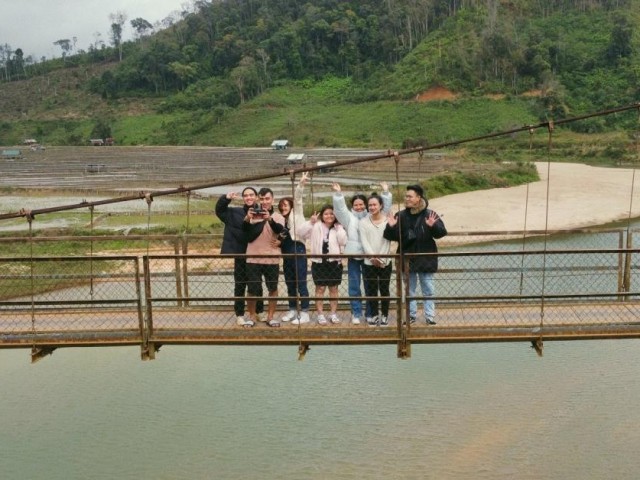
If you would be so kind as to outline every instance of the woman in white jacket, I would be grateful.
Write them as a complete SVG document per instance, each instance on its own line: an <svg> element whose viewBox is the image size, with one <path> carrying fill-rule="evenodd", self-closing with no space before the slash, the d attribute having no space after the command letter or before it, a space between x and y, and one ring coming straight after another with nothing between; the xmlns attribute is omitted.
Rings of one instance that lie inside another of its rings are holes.
<svg viewBox="0 0 640 480"><path fill-rule="evenodd" d="M332 186L334 192L333 197L333 204L337 220L343 225L347 232L348 239L344 250L344 254L364 254L358 227L360 221L367 216L367 197L362 194L356 194L350 199L351 209L347 207L340 185L334 182ZM352 324L359 324L362 316L362 300L356 298L362 296L361 287L363 280L363 268L364 262L363 258L350 257L347 262L348 278L348 290L349 296L356 299L350 301L352 320ZM385 214L390 211L392 203L392 196L385 181L381 185L383 191L381 195L383 202L382 210ZM366 317L373 316L367 303Z"/></svg>
<svg viewBox="0 0 640 480"><path fill-rule="evenodd" d="M341 255L347 242L347 233L343 227L336 219L332 205L326 205L321 208L320 213L314 213L309 220L297 228L296 232L300 239L310 239L310 251L312 255ZM330 315L328 320L332 323L341 323L337 315L338 297L338 287L342 280L343 265L341 257L312 257L312 276L315 286L315 296L320 298L316 302L317 322L321 325L327 325L327 320L323 311L323 299L325 290L328 286L329 292Z"/></svg>
<svg viewBox="0 0 640 480"><path fill-rule="evenodd" d="M368 298L367 303L367 311L371 312L366 319L368 326L388 326L390 282L392 267L389 256L391 242L383 237L388 218L382 211L382 198L374 193L368 199L368 207L369 215L359 222L359 229L364 252L368 255L381 255L377 257L368 257L364 258L363 273L365 293Z"/></svg>

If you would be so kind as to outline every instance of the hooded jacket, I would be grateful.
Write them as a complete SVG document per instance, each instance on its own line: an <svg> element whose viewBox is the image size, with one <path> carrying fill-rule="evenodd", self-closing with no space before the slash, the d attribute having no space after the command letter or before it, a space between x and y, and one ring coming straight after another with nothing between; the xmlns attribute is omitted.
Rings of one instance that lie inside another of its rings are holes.
<svg viewBox="0 0 640 480"><path fill-rule="evenodd" d="M243 228L243 223L249 207L246 204L241 207L229 207L232 200L223 195L218 200L215 207L215 213L225 225L221 250L221 254L242 254L246 253L247 241Z"/></svg>

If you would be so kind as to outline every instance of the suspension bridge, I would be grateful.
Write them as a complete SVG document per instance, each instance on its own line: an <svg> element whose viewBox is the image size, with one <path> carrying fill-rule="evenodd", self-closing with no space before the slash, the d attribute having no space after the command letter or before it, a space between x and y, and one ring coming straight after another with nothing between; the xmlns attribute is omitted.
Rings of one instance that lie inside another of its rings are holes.
<svg viewBox="0 0 640 480"><path fill-rule="evenodd" d="M372 326L350 323L349 301L373 298L348 296L345 275L338 297L340 323L322 327L314 321L300 325L285 323L277 329L260 322L250 330L236 325L233 309L233 256L215 254L220 235L122 235L36 236L32 227L36 217L86 208L94 225L94 210L106 205L144 200L150 217L155 198L188 194L208 188L278 179L290 179L292 187L297 174L321 168L307 165L267 173L163 190L139 192L110 199L0 214L0 220L27 219L29 227L28 235L0 238L0 258L0 348L29 348L33 362L62 347L139 346L142 359L154 359L162 345L296 345L301 359L313 345L394 344L399 358L410 358L412 344L516 341L527 342L542 356L544 341L631 338L640 338L638 252L632 220L635 168L632 172L628 224L612 229L528 230L451 233L439 242L440 269L436 275L436 325L407 322L409 297L405 272L395 267L391 281L389 326ZM336 161L336 168L387 161L386 166L394 170L398 188L413 168L403 169L403 158L412 154L457 145L462 141L402 151L390 151ZM549 131L549 149L554 126L548 122L466 140L475 141L543 128ZM301 301L286 296L281 281L277 317L288 309L287 300ZM402 264L399 255L388 255L394 265ZM601 114L637 109L637 105ZM321 299L310 296L312 305Z"/></svg>

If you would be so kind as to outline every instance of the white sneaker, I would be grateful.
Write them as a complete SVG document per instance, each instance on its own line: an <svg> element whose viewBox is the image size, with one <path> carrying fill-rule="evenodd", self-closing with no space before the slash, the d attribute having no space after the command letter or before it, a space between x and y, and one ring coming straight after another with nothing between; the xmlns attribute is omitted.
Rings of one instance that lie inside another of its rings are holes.
<svg viewBox="0 0 640 480"><path fill-rule="evenodd" d="M322 314L318 314L320 315L317 315L317 321L319 325L327 325L327 321L326 317Z"/></svg>
<svg viewBox="0 0 640 480"><path fill-rule="evenodd" d="M255 326L253 321L249 319L245 319L245 318L241 316L237 316L236 318L236 322L238 326L247 327L251 327Z"/></svg>
<svg viewBox="0 0 640 480"><path fill-rule="evenodd" d="M300 314L300 318L294 318L291 322L291 324L296 325L304 324L310 322L310 317L308 312L304 311L303 310Z"/></svg>
<svg viewBox="0 0 640 480"><path fill-rule="evenodd" d="M366 317L366 321L369 326L373 326L374 327L378 325L378 317L376 316L372 317Z"/></svg>
<svg viewBox="0 0 640 480"><path fill-rule="evenodd" d="M351 323L354 325L359 325L361 323L359 317L353 316L351 320Z"/></svg>
<svg viewBox="0 0 640 480"><path fill-rule="evenodd" d="M383 315L379 317L379 325L382 326L388 326L388 318L385 316Z"/></svg>
<svg viewBox="0 0 640 480"><path fill-rule="evenodd" d="M340 323L341 321L338 316L334 313L333 312L330 316L329 321L330 319L331 323L336 324Z"/></svg>
<svg viewBox="0 0 640 480"><path fill-rule="evenodd" d="M289 310L287 314L286 314L280 319L284 322L288 322L296 318L297 316L297 311L295 310Z"/></svg>

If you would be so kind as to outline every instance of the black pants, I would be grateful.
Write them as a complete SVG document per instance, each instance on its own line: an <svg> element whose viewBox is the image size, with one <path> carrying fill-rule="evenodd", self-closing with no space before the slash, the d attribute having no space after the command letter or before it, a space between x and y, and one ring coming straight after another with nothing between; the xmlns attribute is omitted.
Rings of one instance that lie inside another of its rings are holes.
<svg viewBox="0 0 640 480"><path fill-rule="evenodd" d="M234 258L234 296L237 297L244 297L247 289L248 278L246 258ZM242 298L234 301L234 311L236 316L244 316L245 312L245 300ZM264 304L263 300L258 300L256 306L256 312L261 314L264 310ZM259 296L263 295L261 291Z"/></svg>
<svg viewBox="0 0 640 480"><path fill-rule="evenodd" d="M390 302L388 298L390 294L390 281L392 270L391 262L383 268L376 267L371 265L363 264L365 295L369 297L374 297L379 295L387 298L380 301L377 299L367 300L368 309L372 317L376 316L380 313L385 316L388 316ZM379 310L379 302L381 306L381 313Z"/></svg>

